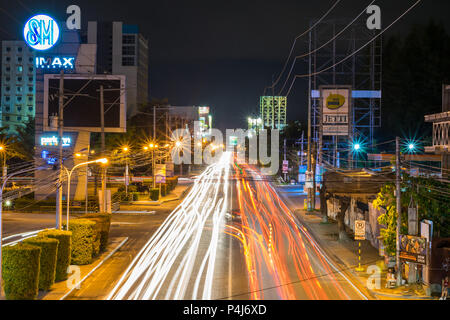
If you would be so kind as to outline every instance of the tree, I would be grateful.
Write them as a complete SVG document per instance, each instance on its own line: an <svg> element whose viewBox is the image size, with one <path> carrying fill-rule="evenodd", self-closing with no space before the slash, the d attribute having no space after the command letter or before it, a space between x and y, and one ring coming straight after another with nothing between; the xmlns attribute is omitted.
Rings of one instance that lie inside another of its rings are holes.
<svg viewBox="0 0 450 320"><path fill-rule="evenodd" d="M392 37L386 42L383 52L383 90L382 105L385 110L382 114L383 129L378 134L384 139L388 139L392 136L404 136L410 138L422 138L417 136L418 131L427 135L431 135L431 126L424 126L424 115L441 112L441 98L442 84L450 80L450 37L447 33L442 23L437 23L430 21L427 25L415 25L405 38Z"/></svg>
<svg viewBox="0 0 450 320"><path fill-rule="evenodd" d="M401 234L408 234L408 207L412 198L418 205L419 211L418 213L419 221L426 219L433 221L434 225L434 235L437 237L450 237L450 200L450 185L430 178L416 178L403 174L402 193L401 205L402 203ZM396 199L394 195L395 187L393 184L384 185L373 204L377 208L383 208L387 212L379 217L378 222L385 227L381 229L381 234L386 251L389 255L395 255L396 249L396 238L397 212Z"/></svg>

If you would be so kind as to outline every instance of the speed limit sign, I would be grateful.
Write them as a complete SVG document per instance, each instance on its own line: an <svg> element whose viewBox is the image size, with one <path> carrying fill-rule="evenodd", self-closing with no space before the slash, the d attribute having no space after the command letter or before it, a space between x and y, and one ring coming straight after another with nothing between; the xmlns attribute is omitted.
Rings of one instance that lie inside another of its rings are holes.
<svg viewBox="0 0 450 320"><path fill-rule="evenodd" d="M362 220L356 220L355 223L355 240L365 240L366 228L366 221Z"/></svg>

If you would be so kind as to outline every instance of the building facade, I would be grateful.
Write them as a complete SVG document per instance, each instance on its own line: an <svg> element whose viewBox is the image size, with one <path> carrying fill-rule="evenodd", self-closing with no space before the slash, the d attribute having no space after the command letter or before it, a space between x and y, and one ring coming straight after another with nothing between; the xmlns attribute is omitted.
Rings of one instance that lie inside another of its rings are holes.
<svg viewBox="0 0 450 320"><path fill-rule="evenodd" d="M148 40L140 33L137 25L127 25L120 22L102 22L88 21L87 44L97 44L97 74L114 74L126 76L127 110L127 116L132 117L137 113L140 105L147 103L148 99L148 63L149 55Z"/></svg>
<svg viewBox="0 0 450 320"><path fill-rule="evenodd" d="M35 117L35 96L36 92L35 81L36 76L35 63L35 54L33 50L28 47L24 41L2 41L1 86L1 127L7 128L7 134L12 135L17 134L18 128L24 128L29 121Z"/></svg>

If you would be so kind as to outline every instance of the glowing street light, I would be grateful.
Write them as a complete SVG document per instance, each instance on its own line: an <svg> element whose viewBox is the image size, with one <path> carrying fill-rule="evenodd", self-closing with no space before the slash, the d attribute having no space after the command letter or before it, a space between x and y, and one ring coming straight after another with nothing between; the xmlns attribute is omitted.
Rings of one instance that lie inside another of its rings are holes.
<svg viewBox="0 0 450 320"><path fill-rule="evenodd" d="M65 169L68 176L67 195L67 230L69 230L69 218L70 200L70 193L71 177L72 173L78 168L82 166L86 166L90 164L99 163L106 165L108 163L108 159L106 158L103 158L99 159L82 163L79 164L73 167L70 171L66 168Z"/></svg>

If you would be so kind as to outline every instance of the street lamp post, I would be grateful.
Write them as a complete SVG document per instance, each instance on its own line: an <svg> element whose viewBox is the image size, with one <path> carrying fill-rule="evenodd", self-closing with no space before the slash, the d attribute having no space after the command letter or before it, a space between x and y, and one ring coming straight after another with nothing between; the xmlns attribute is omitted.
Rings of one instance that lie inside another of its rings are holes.
<svg viewBox="0 0 450 320"><path fill-rule="evenodd" d="M67 230L69 230L69 220L70 202L70 195L71 177L72 173L78 168L82 166L84 166L95 163L100 163L105 164L109 161L105 158L95 160L82 163L75 166L70 171L66 168L65 168L68 178L67 197Z"/></svg>

